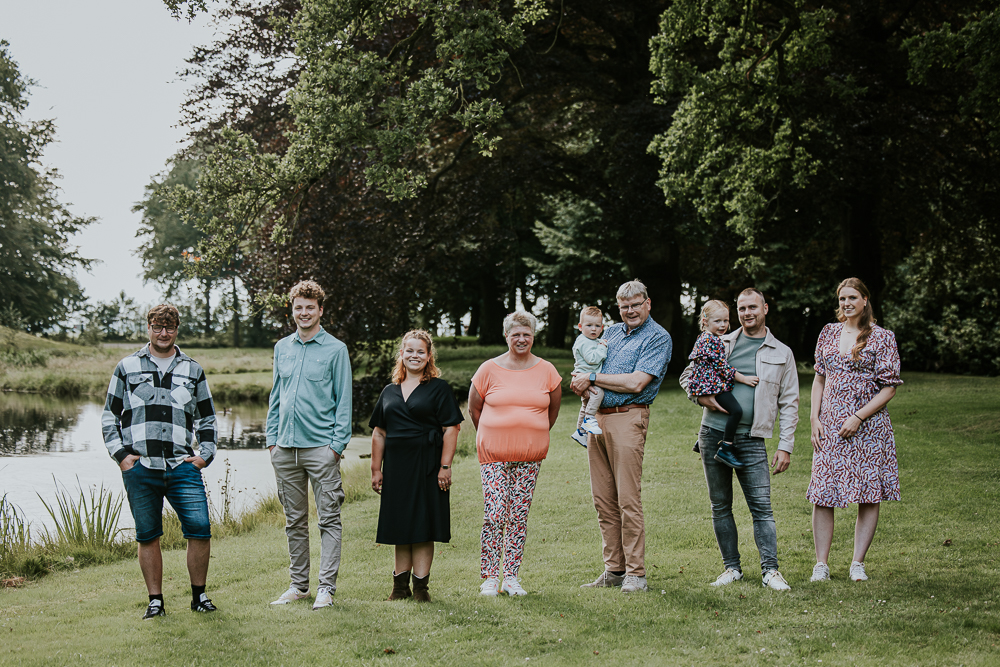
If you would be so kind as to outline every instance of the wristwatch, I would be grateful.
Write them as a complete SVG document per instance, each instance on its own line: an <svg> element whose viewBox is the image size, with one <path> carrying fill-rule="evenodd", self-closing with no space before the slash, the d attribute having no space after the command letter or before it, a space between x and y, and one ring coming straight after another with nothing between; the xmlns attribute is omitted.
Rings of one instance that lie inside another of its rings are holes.
<svg viewBox="0 0 1000 667"><path fill-rule="evenodd" d="M441 469L450 469L451 466L449 465L440 465Z"/></svg>
<svg viewBox="0 0 1000 667"><path fill-rule="evenodd" d="M595 383L597 375L596 372L592 372L589 376L589 380L591 383Z"/></svg>

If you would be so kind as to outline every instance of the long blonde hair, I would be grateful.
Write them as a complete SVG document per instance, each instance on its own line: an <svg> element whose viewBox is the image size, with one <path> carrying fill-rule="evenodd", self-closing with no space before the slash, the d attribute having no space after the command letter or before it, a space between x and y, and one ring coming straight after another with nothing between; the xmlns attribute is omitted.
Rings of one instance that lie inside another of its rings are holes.
<svg viewBox="0 0 1000 667"><path fill-rule="evenodd" d="M837 320L844 323L847 319L839 304L840 291L846 287L854 289L860 293L865 299L865 306L858 320L859 330L856 343L851 352L852 361L859 361L861 352L865 347L873 327L876 323L871 302L870 293L868 289L860 279L852 277L844 280L837 286L836 293L838 301Z"/></svg>
<svg viewBox="0 0 1000 667"><path fill-rule="evenodd" d="M407 378L407 371L403 362L403 352L407 340L414 339L424 342L428 353L428 360L423 372L420 382L425 383L431 379L439 377L442 373L436 365L436 352L431 334L427 331L422 329L414 329L403 335L398 346L395 365L392 376L392 383L399 384Z"/></svg>

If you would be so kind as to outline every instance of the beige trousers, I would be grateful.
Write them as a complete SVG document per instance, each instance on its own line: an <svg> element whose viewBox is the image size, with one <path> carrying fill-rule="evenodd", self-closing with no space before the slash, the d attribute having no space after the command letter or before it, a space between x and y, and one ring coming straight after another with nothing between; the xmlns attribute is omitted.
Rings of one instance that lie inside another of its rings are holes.
<svg viewBox="0 0 1000 667"><path fill-rule="evenodd" d="M645 576L644 555L645 543L644 522L641 498L641 479L644 448L649 419L649 408L634 408L626 412L596 415L604 435L589 435L588 452L592 491L602 537L605 568L609 571L624 571L629 575Z"/></svg>

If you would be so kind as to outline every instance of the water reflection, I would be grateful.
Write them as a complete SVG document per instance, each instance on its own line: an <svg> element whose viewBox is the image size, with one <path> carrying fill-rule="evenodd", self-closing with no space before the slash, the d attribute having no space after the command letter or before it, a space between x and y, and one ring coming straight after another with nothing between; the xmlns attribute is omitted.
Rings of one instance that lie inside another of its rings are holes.
<svg viewBox="0 0 1000 667"><path fill-rule="evenodd" d="M103 439L101 423L103 402L57 399L25 394L0 393L0 494L19 507L30 521L47 525L51 523L40 498L53 499L56 484L75 492L79 485L85 489L101 485L117 494L123 492L121 473L107 452ZM220 504L227 469L231 472L228 487L235 498L235 510L240 511L261 496L275 493L274 475L265 443L266 406L236 406L218 414L219 448L215 461L202 472L210 498L214 505ZM360 457L370 455L370 438L353 438L345 454L345 465L368 465ZM133 525L126 503L119 526L126 527Z"/></svg>
<svg viewBox="0 0 1000 667"><path fill-rule="evenodd" d="M96 445L103 447L101 420L103 404L85 401L74 401L28 394L5 393L0 396L0 456L8 456L85 451ZM262 449L265 445L266 406L240 406L235 408L227 408L216 415L220 449Z"/></svg>

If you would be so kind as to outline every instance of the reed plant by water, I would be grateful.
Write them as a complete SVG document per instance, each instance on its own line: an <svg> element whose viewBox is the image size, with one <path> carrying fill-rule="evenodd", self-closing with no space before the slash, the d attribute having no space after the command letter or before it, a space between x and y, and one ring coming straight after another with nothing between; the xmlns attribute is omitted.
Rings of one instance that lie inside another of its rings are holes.
<svg viewBox="0 0 1000 667"><path fill-rule="evenodd" d="M0 499L0 578L5 579L16 577L20 574L17 564L26 553L30 552L32 544L30 526L18 507L9 502L5 493Z"/></svg>
<svg viewBox="0 0 1000 667"><path fill-rule="evenodd" d="M56 501L51 506L39 493L39 498L55 524L54 532L45 527L43 535L44 542L51 545L63 545L89 548L99 550L111 550L121 539L122 529L118 528L118 523L124 498L104 488L103 483L99 488L91 487L88 494L80 484L79 495L76 499L65 488L61 489L56 483Z"/></svg>

